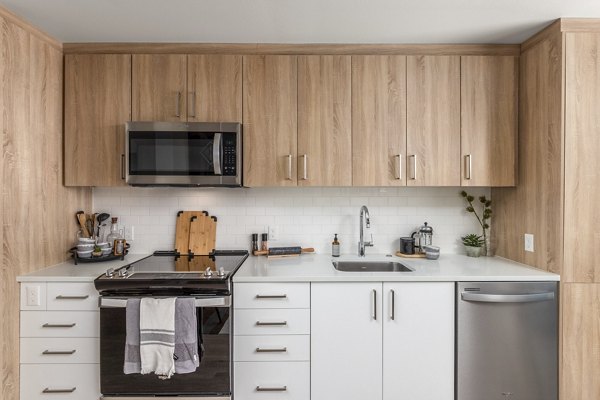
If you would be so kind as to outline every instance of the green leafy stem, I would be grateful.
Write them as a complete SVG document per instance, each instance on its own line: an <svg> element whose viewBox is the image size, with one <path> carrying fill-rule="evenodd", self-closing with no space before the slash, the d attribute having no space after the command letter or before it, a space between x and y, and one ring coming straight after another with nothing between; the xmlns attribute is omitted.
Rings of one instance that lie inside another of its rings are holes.
<svg viewBox="0 0 600 400"><path fill-rule="evenodd" d="M481 196L478 198L482 208L481 215L477 212L473 203L475 201L475 197L469 194L465 191L461 191L460 194L467 201L468 205L466 208L466 211L474 214L478 222L482 228L484 244L483 243L484 250L484 254L488 254L487 247L487 230L491 227L488 223L492 215L492 211L491 207L492 201L486 198L486 196Z"/></svg>

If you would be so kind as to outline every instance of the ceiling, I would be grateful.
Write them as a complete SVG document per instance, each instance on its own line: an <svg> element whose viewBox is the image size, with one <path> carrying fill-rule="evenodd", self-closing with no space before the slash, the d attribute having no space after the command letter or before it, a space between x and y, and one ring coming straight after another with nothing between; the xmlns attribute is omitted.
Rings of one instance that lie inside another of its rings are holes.
<svg viewBox="0 0 600 400"><path fill-rule="evenodd" d="M223 43L511 43L520 43L558 17L600 17L600 1L596 0L0 0L0 4L39 27L62 42L200 42Z"/></svg>

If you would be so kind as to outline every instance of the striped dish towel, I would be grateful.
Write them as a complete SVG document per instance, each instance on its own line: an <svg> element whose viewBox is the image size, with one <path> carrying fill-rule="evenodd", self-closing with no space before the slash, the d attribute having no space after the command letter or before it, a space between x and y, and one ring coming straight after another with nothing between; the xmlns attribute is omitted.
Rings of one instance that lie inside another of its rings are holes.
<svg viewBox="0 0 600 400"><path fill-rule="evenodd" d="M140 303L140 344L141 374L147 374L154 373L166 379L170 378L175 371L174 357L175 339L175 304L176 298L167 298L161 299L147 298L143 298Z"/></svg>

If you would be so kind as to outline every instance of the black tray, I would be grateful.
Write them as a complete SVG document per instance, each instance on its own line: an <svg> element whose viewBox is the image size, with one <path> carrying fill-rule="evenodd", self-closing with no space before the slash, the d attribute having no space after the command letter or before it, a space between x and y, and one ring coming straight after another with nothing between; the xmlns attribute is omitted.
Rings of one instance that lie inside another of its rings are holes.
<svg viewBox="0 0 600 400"><path fill-rule="evenodd" d="M93 256L89 258L82 258L78 257L77 252L77 247L74 247L69 250L74 260L74 265L78 265L79 262L84 263L92 263L109 261L116 260L124 260L125 255L127 255L130 244L126 243L125 249L123 255L116 255L112 254L96 257Z"/></svg>

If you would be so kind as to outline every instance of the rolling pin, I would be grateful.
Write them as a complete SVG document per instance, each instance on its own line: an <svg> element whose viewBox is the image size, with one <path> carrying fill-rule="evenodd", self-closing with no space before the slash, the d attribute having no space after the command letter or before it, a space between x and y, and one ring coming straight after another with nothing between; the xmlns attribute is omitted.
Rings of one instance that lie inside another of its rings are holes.
<svg viewBox="0 0 600 400"><path fill-rule="evenodd" d="M302 248L298 246L292 247L272 247L267 250L261 250L252 252L255 255L282 256L289 255L299 255L302 253L312 253L315 251L314 248Z"/></svg>

